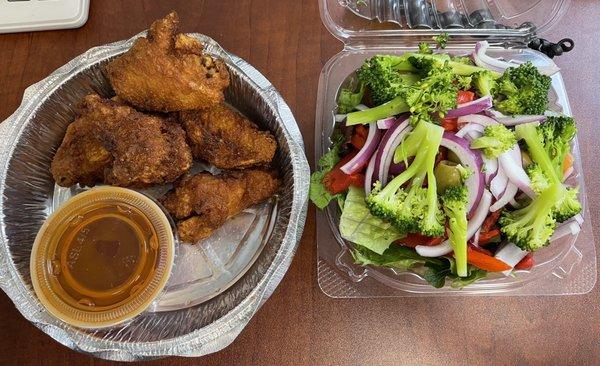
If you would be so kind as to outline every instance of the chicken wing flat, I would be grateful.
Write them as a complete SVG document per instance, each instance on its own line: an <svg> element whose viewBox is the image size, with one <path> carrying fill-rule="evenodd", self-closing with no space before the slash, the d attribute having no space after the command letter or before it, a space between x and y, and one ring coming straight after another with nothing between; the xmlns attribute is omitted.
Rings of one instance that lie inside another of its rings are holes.
<svg viewBox="0 0 600 366"><path fill-rule="evenodd" d="M229 74L223 62L203 53L203 46L198 40L177 32L179 20L177 13L173 12L162 19L155 21L151 26L146 37L138 38L129 51L107 64L107 70L109 79L117 95L129 103L143 110L166 112L206 108L218 104L224 100L223 90L229 85Z"/></svg>
<svg viewBox="0 0 600 366"><path fill-rule="evenodd" d="M279 188L281 182L274 171L250 169L251 170L236 171L215 175L205 172L192 176L185 177L177 183L174 189L161 198L161 202L170 213L178 220L178 233L181 240L188 243L195 243L211 235L213 231L225 223L228 218L237 214L246 208L263 201L274 195Z"/></svg>
<svg viewBox="0 0 600 366"><path fill-rule="evenodd" d="M78 116L75 121L68 126L66 134L51 163L51 172L58 185L68 187L77 183L89 186L101 183L127 187L140 187L174 181L189 169L192 163L192 154L185 137L185 133L177 122L160 117L143 114L128 106L113 100L103 99L95 94L90 94L83 99Z"/></svg>
<svg viewBox="0 0 600 366"><path fill-rule="evenodd" d="M269 164L273 158L277 147L274 137L267 131L260 131L255 124L225 104L220 104L209 109L180 112L180 120L184 127L195 158L203 159L220 169L238 169L252 166Z"/></svg>

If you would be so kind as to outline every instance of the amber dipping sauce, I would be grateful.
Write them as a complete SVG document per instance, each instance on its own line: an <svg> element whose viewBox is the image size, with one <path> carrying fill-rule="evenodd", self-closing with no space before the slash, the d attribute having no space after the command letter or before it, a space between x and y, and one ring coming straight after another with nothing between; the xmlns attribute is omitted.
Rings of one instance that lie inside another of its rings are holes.
<svg viewBox="0 0 600 366"><path fill-rule="evenodd" d="M169 222L165 215L153 201L137 192L121 188L102 187L93 189L73 197L48 219L38 234L32 253L32 281L37 295L50 312L68 323L84 327L100 327L113 325L128 319L144 310L162 289L169 274L173 259L173 236Z"/></svg>

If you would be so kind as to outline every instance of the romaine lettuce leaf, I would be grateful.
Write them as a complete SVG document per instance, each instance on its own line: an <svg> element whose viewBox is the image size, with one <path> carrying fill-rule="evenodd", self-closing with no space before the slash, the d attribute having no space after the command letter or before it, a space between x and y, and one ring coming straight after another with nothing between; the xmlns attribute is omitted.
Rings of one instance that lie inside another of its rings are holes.
<svg viewBox="0 0 600 366"><path fill-rule="evenodd" d="M413 250L409 248L397 245L390 246L382 255L378 254L366 248L359 245L355 245L355 249L352 253L355 263L361 265L370 265L395 268L404 270L409 269L418 264L424 264L427 259L420 256Z"/></svg>
<svg viewBox="0 0 600 366"><path fill-rule="evenodd" d="M366 206L365 201L365 193L363 189L351 186L346 197L339 225L341 236L345 239L368 249L380 255L389 247L392 242L401 238L404 236L390 224L372 215Z"/></svg>

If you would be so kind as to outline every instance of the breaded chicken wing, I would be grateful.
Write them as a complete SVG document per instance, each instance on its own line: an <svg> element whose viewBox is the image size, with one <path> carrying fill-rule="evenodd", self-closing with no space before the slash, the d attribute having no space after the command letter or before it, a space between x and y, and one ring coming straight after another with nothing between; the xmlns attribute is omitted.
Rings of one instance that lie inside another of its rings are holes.
<svg viewBox="0 0 600 366"><path fill-rule="evenodd" d="M197 40L182 33L176 33L179 21L177 13L173 12L162 19L155 21L151 26L146 37L139 38L128 51L108 64L107 69L109 80L118 96L132 105L144 110L166 112L207 108L224 101L223 91L229 84L229 74L223 62L203 53L203 45Z"/></svg>
<svg viewBox="0 0 600 366"><path fill-rule="evenodd" d="M255 124L225 104L220 104L209 109L180 112L180 120L184 127L195 158L203 159L220 169L244 168L257 165L266 165L270 163L274 156L277 145L273 136L267 131L260 131Z"/></svg>
<svg viewBox="0 0 600 366"><path fill-rule="evenodd" d="M174 189L161 198L161 202L170 213L178 220L178 233L181 241L189 243L195 243L211 235L213 231L223 225L228 218L255 204L259 203L274 195L280 186L280 181L275 172L263 170L244 170L230 172L219 175L215 175L205 172L192 176L185 177L175 185Z"/></svg>
<svg viewBox="0 0 600 366"><path fill-rule="evenodd" d="M58 185L67 187L78 183L82 185L91 186L97 183L103 183L127 187L143 187L149 185L174 181L189 169L192 163L192 155L183 130L177 122L157 116L143 114L128 106L113 100L103 99L94 93L84 97L78 116L75 121L68 126L66 134L51 163L51 172Z"/></svg>

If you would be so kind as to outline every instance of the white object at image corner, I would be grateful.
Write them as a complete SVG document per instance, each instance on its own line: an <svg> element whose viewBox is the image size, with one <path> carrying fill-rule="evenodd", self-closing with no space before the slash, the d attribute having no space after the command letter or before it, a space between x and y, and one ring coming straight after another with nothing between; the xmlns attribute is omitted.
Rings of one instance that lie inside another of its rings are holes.
<svg viewBox="0 0 600 366"><path fill-rule="evenodd" d="M89 6L89 0L0 0L0 33L6 33L47 30L77 28L85 24L88 18Z"/></svg>

